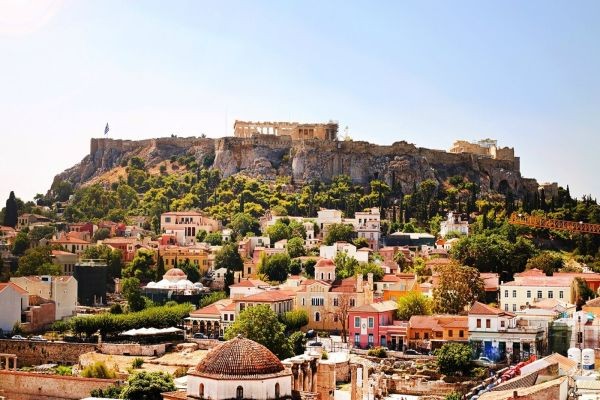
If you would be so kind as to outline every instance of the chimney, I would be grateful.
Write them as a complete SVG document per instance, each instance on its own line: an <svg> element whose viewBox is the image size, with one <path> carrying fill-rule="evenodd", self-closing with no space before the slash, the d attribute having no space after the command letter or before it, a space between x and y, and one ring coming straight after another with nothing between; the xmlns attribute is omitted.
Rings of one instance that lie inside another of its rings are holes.
<svg viewBox="0 0 600 400"><path fill-rule="evenodd" d="M368 273L367 276L368 285L370 290L373 290L374 283L373 280L373 273Z"/></svg>
<svg viewBox="0 0 600 400"><path fill-rule="evenodd" d="M357 292L363 292L363 276L362 274L358 274L356 280L357 278L356 287Z"/></svg>

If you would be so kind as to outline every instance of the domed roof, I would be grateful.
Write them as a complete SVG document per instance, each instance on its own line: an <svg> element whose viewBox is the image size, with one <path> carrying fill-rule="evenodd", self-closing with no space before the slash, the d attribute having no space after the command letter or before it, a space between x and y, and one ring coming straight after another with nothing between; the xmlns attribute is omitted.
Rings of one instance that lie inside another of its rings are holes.
<svg viewBox="0 0 600 400"><path fill-rule="evenodd" d="M223 378L228 377L236 377L277 374L285 370L284 366L276 356L264 346L254 341L238 336L211 350L198 364L195 371L197 375L219 377Z"/></svg>
<svg viewBox="0 0 600 400"><path fill-rule="evenodd" d="M187 275L185 272L178 268L173 268L169 270L163 275L163 279L173 282L178 282L176 281L187 279Z"/></svg>
<svg viewBox="0 0 600 400"><path fill-rule="evenodd" d="M315 268L320 267L335 267L335 262L334 264L333 260L326 258L322 259L321 259L316 263Z"/></svg>

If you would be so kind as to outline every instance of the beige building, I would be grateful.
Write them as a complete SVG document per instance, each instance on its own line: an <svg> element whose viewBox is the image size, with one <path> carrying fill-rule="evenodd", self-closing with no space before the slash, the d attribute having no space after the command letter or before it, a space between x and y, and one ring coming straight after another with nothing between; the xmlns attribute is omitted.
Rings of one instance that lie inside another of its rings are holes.
<svg viewBox="0 0 600 400"><path fill-rule="evenodd" d="M28 213L24 213L18 217L16 229L21 230L25 228L29 228L35 226L49 225L52 221L46 217L41 215Z"/></svg>
<svg viewBox="0 0 600 400"><path fill-rule="evenodd" d="M212 232L221 230L221 225L219 221L211 218L202 213L193 211L186 211L184 212L169 212L161 214L161 231L163 233L175 236L179 245L187 245L196 243L196 234L201 231Z"/></svg>
<svg viewBox="0 0 600 400"><path fill-rule="evenodd" d="M338 123L333 121L326 123L312 123L284 122L263 122L241 121L236 120L234 124L234 137L249 138L260 135L288 136L293 140L306 140L310 139L333 140L337 140Z"/></svg>
<svg viewBox="0 0 600 400"><path fill-rule="evenodd" d="M347 324L347 314L350 308L361 306L373 302L373 281L372 274L368 274L368 278L365 282L362 275L339 280L335 275L335 268L331 268L332 260L320 260L315 267L315 276L327 278L326 280L314 280L310 279L301 281L296 288L296 307L307 311L309 323L306 328L324 330L342 330L342 320Z"/></svg>
<svg viewBox="0 0 600 400"><path fill-rule="evenodd" d="M78 238L74 235L68 234L62 234L59 238L50 240L48 244L52 246L55 245L60 246L64 250L76 254L79 258L87 248L93 244L89 242Z"/></svg>
<svg viewBox="0 0 600 400"><path fill-rule="evenodd" d="M76 279L71 276L26 276L24 277L15 277L11 278L11 282L15 284L29 293L29 295L34 295L54 301L56 305L56 312L55 319L58 320L68 317L73 316L75 312L77 304L77 291L78 285Z"/></svg>
<svg viewBox="0 0 600 400"><path fill-rule="evenodd" d="M575 304L574 291L572 291L574 280L574 276L561 276L559 273L552 276L547 276L538 270L531 270L519 274L515 274L513 281L500 284L500 306L505 311L515 312L526 308L544 300L549 300L556 299L568 303Z"/></svg>
<svg viewBox="0 0 600 400"><path fill-rule="evenodd" d="M56 265L60 266L61 270L61 274L67 276L72 276L73 274L75 264L78 262L78 257L76 254L60 250L52 250L52 262Z"/></svg>

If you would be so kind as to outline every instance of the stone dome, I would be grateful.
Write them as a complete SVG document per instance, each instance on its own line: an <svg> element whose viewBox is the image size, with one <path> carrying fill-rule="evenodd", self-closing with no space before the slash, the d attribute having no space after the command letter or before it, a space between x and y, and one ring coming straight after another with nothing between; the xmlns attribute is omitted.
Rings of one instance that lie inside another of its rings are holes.
<svg viewBox="0 0 600 400"><path fill-rule="evenodd" d="M285 368L279 359L268 349L264 346L254 341L239 336L228 341L213 349L200 361L196 367L195 374L201 376L206 376L218 378L245 377L260 375L279 375Z"/></svg>
<svg viewBox="0 0 600 400"><path fill-rule="evenodd" d="M178 268L173 268L169 270L163 275L164 280L165 279L171 281L178 281L183 279L187 279L187 274L186 276L185 272Z"/></svg>

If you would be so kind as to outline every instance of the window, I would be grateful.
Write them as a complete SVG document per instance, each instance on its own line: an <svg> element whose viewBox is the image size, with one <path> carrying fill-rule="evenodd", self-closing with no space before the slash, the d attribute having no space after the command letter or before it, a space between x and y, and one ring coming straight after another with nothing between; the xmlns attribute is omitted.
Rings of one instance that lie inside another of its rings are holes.
<svg viewBox="0 0 600 400"><path fill-rule="evenodd" d="M548 297L549 299L553 298L553 291L548 291Z"/></svg>
<svg viewBox="0 0 600 400"><path fill-rule="evenodd" d="M353 298L351 298L350 301L350 305L351 307L355 307L356 300Z"/></svg>
<svg viewBox="0 0 600 400"><path fill-rule="evenodd" d="M333 304L335 307L339 306L339 300L337 297L333 299Z"/></svg>
<svg viewBox="0 0 600 400"><path fill-rule="evenodd" d="M204 385L202 382L199 386L199 397L203 398L202 397L204 396Z"/></svg>
<svg viewBox="0 0 600 400"><path fill-rule="evenodd" d="M302 306L305 306L305 298L302 298Z"/></svg>
<svg viewBox="0 0 600 400"><path fill-rule="evenodd" d="M464 338L464 332L463 330L459 330L459 336L460 338Z"/></svg>
<svg viewBox="0 0 600 400"><path fill-rule="evenodd" d="M491 321L490 319L486 319L486 328L489 329L491 328Z"/></svg>
<svg viewBox="0 0 600 400"><path fill-rule="evenodd" d="M504 328L505 326L505 321L503 320L501 320L500 323L501 328Z"/></svg>
<svg viewBox="0 0 600 400"><path fill-rule="evenodd" d="M414 338L416 339L420 339L420 334L419 332L415 332L415 334Z"/></svg>
<svg viewBox="0 0 600 400"><path fill-rule="evenodd" d="M236 399L238 400L242 400L243 398L243 388L242 386L238 386L236 390Z"/></svg>
<svg viewBox="0 0 600 400"><path fill-rule="evenodd" d="M360 343L360 336L357 332L356 334L355 332L354 339L355 346L359 347Z"/></svg>
<svg viewBox="0 0 600 400"><path fill-rule="evenodd" d="M373 317L369 317L368 320L368 326L369 328L373 328L374 326L374 319Z"/></svg>
<svg viewBox="0 0 600 400"><path fill-rule="evenodd" d="M279 383L276 383L275 386L275 397L277 400L280 396L280 387Z"/></svg>
<svg viewBox="0 0 600 400"><path fill-rule="evenodd" d="M426 332L424 334L424 339L427 340L429 339L429 334L430 333Z"/></svg>
<svg viewBox="0 0 600 400"><path fill-rule="evenodd" d="M531 290L527 290L526 295L527 298L531 298Z"/></svg>
<svg viewBox="0 0 600 400"><path fill-rule="evenodd" d="M354 317L354 327L356 328L360 328L360 317Z"/></svg>
<svg viewBox="0 0 600 400"><path fill-rule="evenodd" d="M311 305L314 306L323 306L324 304L324 298L313 297L312 299L311 297Z"/></svg>
<svg viewBox="0 0 600 400"><path fill-rule="evenodd" d="M563 299L564 295L564 292L563 291L559 291L559 298L562 299Z"/></svg>
<svg viewBox="0 0 600 400"><path fill-rule="evenodd" d="M228 314L224 314L224 321L228 321Z"/></svg>
<svg viewBox="0 0 600 400"><path fill-rule="evenodd" d="M509 297L508 292L508 290L505 290L504 297L507 298Z"/></svg>
<svg viewBox="0 0 600 400"><path fill-rule="evenodd" d="M373 345L374 341L373 334L369 334L368 337L368 345L371 346Z"/></svg>
<svg viewBox="0 0 600 400"><path fill-rule="evenodd" d="M538 291L537 292L537 298L540 299L542 298L542 291L540 290Z"/></svg>
<svg viewBox="0 0 600 400"><path fill-rule="evenodd" d="M508 304L506 304L504 305L505 311L508 311Z"/></svg>
<svg viewBox="0 0 600 400"><path fill-rule="evenodd" d="M320 314L321 313L317 312L315 314L315 321L318 322L320 321Z"/></svg>
<svg viewBox="0 0 600 400"><path fill-rule="evenodd" d="M451 329L449 330L448 331L448 337L453 337L453 330Z"/></svg>
<svg viewBox="0 0 600 400"><path fill-rule="evenodd" d="M481 323L481 319L478 318L476 321L476 326L477 328L481 328L482 324Z"/></svg>
<svg viewBox="0 0 600 400"><path fill-rule="evenodd" d="M513 304L512 310L515 311L516 311L516 304Z"/></svg>
<svg viewBox="0 0 600 400"><path fill-rule="evenodd" d="M240 303L240 312L244 310L245 308L245 303Z"/></svg>
<svg viewBox="0 0 600 400"><path fill-rule="evenodd" d="M515 298L517 297L517 292L518 291L514 290L512 292L512 297Z"/></svg>

